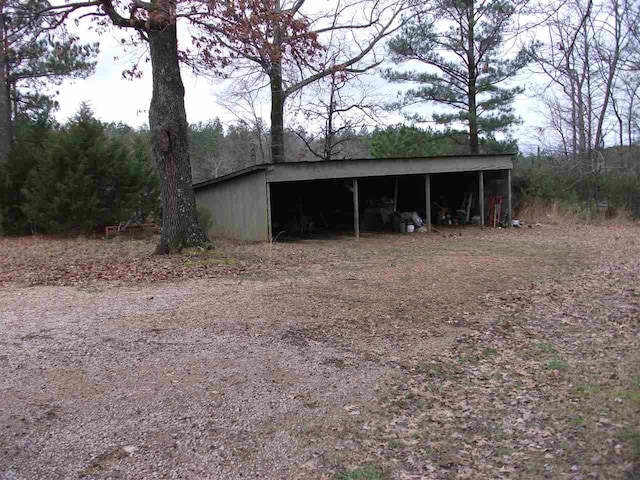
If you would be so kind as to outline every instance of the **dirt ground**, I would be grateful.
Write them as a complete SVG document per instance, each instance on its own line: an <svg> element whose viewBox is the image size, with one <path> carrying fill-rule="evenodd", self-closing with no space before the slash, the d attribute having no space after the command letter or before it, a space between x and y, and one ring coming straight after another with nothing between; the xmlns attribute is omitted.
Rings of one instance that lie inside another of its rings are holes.
<svg viewBox="0 0 640 480"><path fill-rule="evenodd" d="M252 245L221 243L218 249L165 257L150 256L154 240L118 241L42 238L0 239L0 479L150 479L449 479L640 479L640 225L543 226L506 230L453 229L434 234L388 235Z"/></svg>

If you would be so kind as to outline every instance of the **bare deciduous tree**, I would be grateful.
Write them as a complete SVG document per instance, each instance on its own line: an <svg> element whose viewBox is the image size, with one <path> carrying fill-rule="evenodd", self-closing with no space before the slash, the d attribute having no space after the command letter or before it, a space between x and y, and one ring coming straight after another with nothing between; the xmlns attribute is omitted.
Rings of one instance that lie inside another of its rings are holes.
<svg viewBox="0 0 640 480"><path fill-rule="evenodd" d="M285 162L284 143L284 110L286 101L305 87L338 71L364 71L376 67L382 61L374 56L375 50L380 41L392 34L402 22L401 17L407 6L404 0L339 0L331 10L317 11L317 6L303 0L246 0L215 3L211 6L213 18L225 18L224 22L202 23L213 43L209 51L211 63L229 66L232 70L231 75L249 75L257 84L261 78L268 78L271 102L271 159L275 162ZM347 53L338 50L329 55L320 55L324 50L331 50L332 42L337 36L348 37L356 49ZM233 59L224 63L215 59L225 57L228 51Z"/></svg>
<svg viewBox="0 0 640 480"><path fill-rule="evenodd" d="M594 0L572 0L561 5L549 20L546 27L548 37L544 47L539 50L536 56L536 64L548 80L543 90L548 116L565 150L572 160L587 159L587 167L597 169L599 156L592 153L604 147L607 134L618 129L618 142L623 143L621 116L622 96L624 85L623 67L629 60L626 56L633 50L634 38L630 22L633 12L626 0L603 0L597 4Z"/></svg>
<svg viewBox="0 0 640 480"><path fill-rule="evenodd" d="M312 155L319 160L326 160L362 157L368 153L362 144L359 132L363 128L374 127L381 122L383 100L366 80L356 73L341 71L331 74L318 82L304 95L300 96L300 102L293 110L299 124L306 127L295 130Z"/></svg>

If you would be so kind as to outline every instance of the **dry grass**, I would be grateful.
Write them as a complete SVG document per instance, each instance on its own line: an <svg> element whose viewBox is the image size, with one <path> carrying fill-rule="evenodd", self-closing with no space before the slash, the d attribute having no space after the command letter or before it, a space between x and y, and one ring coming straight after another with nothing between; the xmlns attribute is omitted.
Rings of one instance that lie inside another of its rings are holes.
<svg viewBox="0 0 640 480"><path fill-rule="evenodd" d="M507 230L449 229L434 235L387 235L267 245L220 243L218 250L151 258L152 241L1 239L0 324L6 353L0 355L0 418L6 427L0 434L0 474L25 478L68 478L82 474L89 478L148 478L152 476L203 478L598 478L636 478L640 424L638 333L640 329L640 229L636 225L550 226Z"/></svg>
<svg viewBox="0 0 640 480"><path fill-rule="evenodd" d="M539 201L527 203L520 208L516 217L524 221L529 224L572 225L584 224L597 225L617 225L626 224L628 225L633 223L631 213L628 209L622 208L618 208L611 210L606 210L596 211L587 209L585 203L577 204L571 204L555 200L551 203Z"/></svg>

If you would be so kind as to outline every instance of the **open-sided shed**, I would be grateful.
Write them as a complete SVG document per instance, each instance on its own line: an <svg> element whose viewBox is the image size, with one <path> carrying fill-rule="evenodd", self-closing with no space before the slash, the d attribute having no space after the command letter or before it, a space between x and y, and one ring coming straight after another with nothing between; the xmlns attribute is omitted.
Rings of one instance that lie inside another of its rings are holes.
<svg viewBox="0 0 640 480"><path fill-rule="evenodd" d="M301 234L311 230L310 223L322 223L323 227L344 231L351 227L358 237L363 219L362 214L376 201L385 196L395 211L420 211L428 228L447 208L454 212L463 199L474 199L474 215L483 226L487 220L489 198L493 196L504 198L503 214L511 223L511 170L513 166L511 153L485 155L459 155L421 158L365 159L260 164L231 174L194 185L198 209L209 211L209 235L252 241L267 241L282 231Z"/></svg>

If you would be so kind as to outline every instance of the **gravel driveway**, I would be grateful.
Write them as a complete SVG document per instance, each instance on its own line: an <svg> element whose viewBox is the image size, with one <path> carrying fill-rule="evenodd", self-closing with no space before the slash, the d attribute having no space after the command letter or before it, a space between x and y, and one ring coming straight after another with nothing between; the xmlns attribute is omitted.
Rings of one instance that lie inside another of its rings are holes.
<svg viewBox="0 0 640 480"><path fill-rule="evenodd" d="M545 228L520 231L479 231L474 229L438 236L391 236L270 246L225 246L224 254L163 258L142 255L148 244L106 244L100 241L0 240L0 257L6 258L0 277L0 479L146 478L225 479L333 478L360 466L368 476L347 478L541 478L552 452L561 478L582 478L579 464L555 450L540 450L540 464L520 446L529 444L530 427L521 433L481 429L480 422L520 415L519 398L552 399L558 406L567 395L581 395L571 404L585 409L579 422L588 422L592 413L586 410L596 399L608 408L610 417L627 419L574 433L575 416L540 402L540 410L521 414L539 420L542 433L568 421L569 427L537 442L561 450L566 438L585 438L608 445L594 471L617 472L634 468L631 450L637 413L636 397L640 400L639 370L631 346L636 341L639 256L638 227ZM594 367L584 361L597 344L572 338L576 312L594 339L607 334ZM592 390L610 365L629 365L616 381L615 391ZM582 270L588 272L575 289L562 282ZM621 317L625 323L610 336L609 319ZM458 453L456 446L471 439L477 446ZM115 272L134 272L126 281L114 282ZM537 379L524 385L532 392L521 392L523 376ZM605 270L607 292L598 286ZM514 370L495 381L492 373ZM619 263L612 263L610 251L618 252ZM586 386L575 393L576 378ZM480 391L492 401L472 397Z"/></svg>
<svg viewBox="0 0 640 480"><path fill-rule="evenodd" d="M2 352L0 359L0 422L4 428L0 437L0 478L288 478L292 467L307 463L311 469L328 447L317 432L351 423L358 404L369 401L376 383L385 373L385 369L370 362L350 359L331 346L295 335L258 335L225 326L254 314L250 299L270 288L269 282L251 281L230 286L221 281L197 281L144 287L97 290L66 287L7 288L0 293L0 325Z"/></svg>

